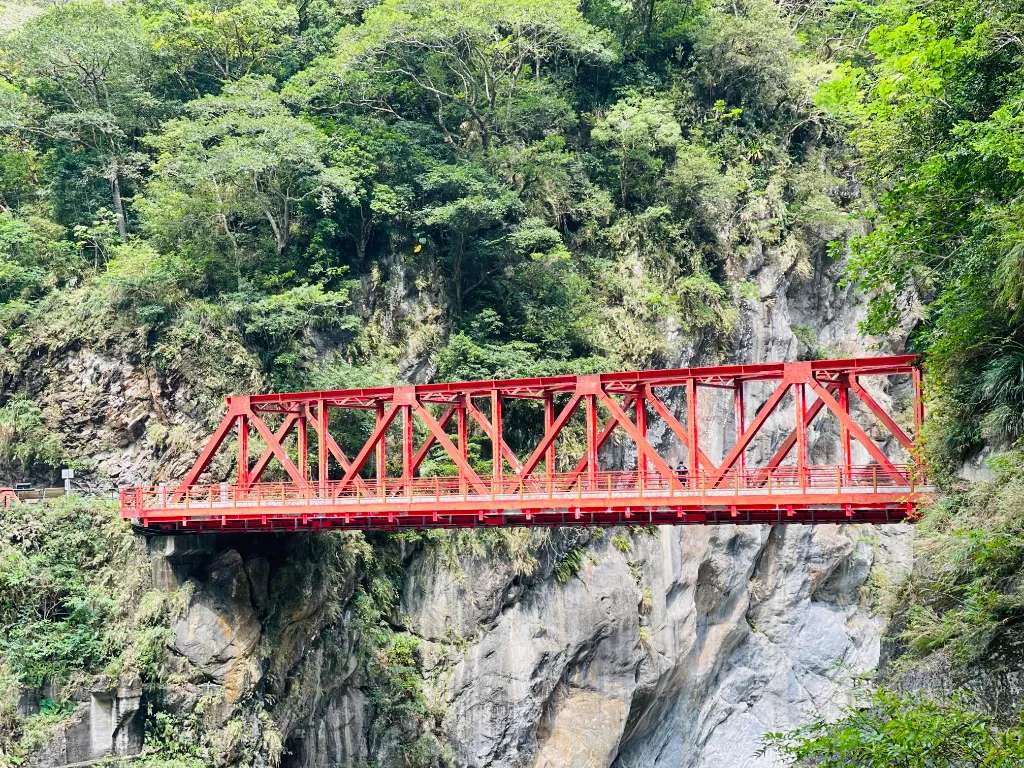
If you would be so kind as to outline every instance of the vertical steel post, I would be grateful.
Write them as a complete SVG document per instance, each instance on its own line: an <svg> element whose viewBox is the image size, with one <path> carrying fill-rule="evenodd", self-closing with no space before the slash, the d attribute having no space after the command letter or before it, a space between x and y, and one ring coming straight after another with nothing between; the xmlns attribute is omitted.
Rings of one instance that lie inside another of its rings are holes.
<svg viewBox="0 0 1024 768"><path fill-rule="evenodd" d="M304 416L299 416L297 422L298 460L298 468L303 480L308 480L308 437L306 420Z"/></svg>
<svg viewBox="0 0 1024 768"><path fill-rule="evenodd" d="M554 395L550 392L544 392L544 424L545 434L549 431L555 419L554 404ZM555 470L556 455L555 450L555 441L552 439L545 453L546 476L549 480L553 477Z"/></svg>
<svg viewBox="0 0 1024 768"><path fill-rule="evenodd" d="M586 439L587 463L587 476L589 488L594 489L596 485L598 465L597 438L597 420L596 395L588 394L585 399Z"/></svg>
<svg viewBox="0 0 1024 768"><path fill-rule="evenodd" d="M845 421L840 420L840 440L842 455L842 465L846 478L846 482L849 483L852 467L852 444L850 431ZM849 381L847 376L843 375L840 380L838 395L838 401L841 411L845 414L849 414Z"/></svg>
<svg viewBox="0 0 1024 768"><path fill-rule="evenodd" d="M386 446L386 430L380 437L375 447L375 457L378 493L383 496L385 492L385 488L387 469ZM385 413L384 402L377 401L376 406L376 422L378 426L384 421Z"/></svg>
<svg viewBox="0 0 1024 768"><path fill-rule="evenodd" d="M326 496L329 476L329 460L327 444L327 434L329 415L328 407L323 399L317 399L316 416L318 420L319 428L317 437L318 463L318 484L320 497Z"/></svg>
<svg viewBox="0 0 1024 768"><path fill-rule="evenodd" d="M697 418L697 383L695 378L688 378L686 384L687 410L688 453L687 460L689 485L692 489L698 487L698 475L700 468L698 457L699 445L699 432Z"/></svg>
<svg viewBox="0 0 1024 768"><path fill-rule="evenodd" d="M737 444L741 441L745 430L745 406L743 380L736 380L734 383L734 398L735 430ZM745 477L745 450L739 454L737 465L740 475Z"/></svg>
<svg viewBox="0 0 1024 768"><path fill-rule="evenodd" d="M503 438L502 419L502 404L500 390L494 389L491 393L492 448L492 492L500 492L503 474L503 463L502 442Z"/></svg>
<svg viewBox="0 0 1024 768"><path fill-rule="evenodd" d="M638 386L635 393L635 413L636 417L637 431L646 438L647 434L647 424L646 401L642 387ZM638 483L643 486L646 482L648 467L648 460L646 455L638 449L637 465L638 473Z"/></svg>
<svg viewBox="0 0 1024 768"><path fill-rule="evenodd" d="M457 449L460 456L464 459L468 461L467 413L465 400L463 399L458 403L456 412L457 424ZM461 470L459 474L460 480L460 492L465 495L468 490L467 478ZM468 398L467 394L462 398Z"/></svg>
<svg viewBox="0 0 1024 768"><path fill-rule="evenodd" d="M412 405L402 405L402 477L406 495L411 495L412 491L413 461L413 432Z"/></svg>
<svg viewBox="0 0 1024 768"><path fill-rule="evenodd" d="M801 489L807 489L807 466L806 391L805 384L801 381L793 384L794 390L796 421L795 425L797 438L796 445L797 454L796 458L798 479Z"/></svg>
<svg viewBox="0 0 1024 768"><path fill-rule="evenodd" d="M237 419L238 446L238 455L237 459L238 471L238 483L241 488L248 488L250 481L248 430L248 417L244 414L240 414Z"/></svg>

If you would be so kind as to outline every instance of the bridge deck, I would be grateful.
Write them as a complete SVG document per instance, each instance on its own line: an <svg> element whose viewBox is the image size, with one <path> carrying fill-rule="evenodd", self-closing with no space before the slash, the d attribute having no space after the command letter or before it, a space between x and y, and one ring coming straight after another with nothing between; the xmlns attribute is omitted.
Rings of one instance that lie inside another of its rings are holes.
<svg viewBox="0 0 1024 768"><path fill-rule="evenodd" d="M311 484L263 483L243 488L225 483L195 486L180 494L167 488L138 489L122 492L122 514L150 530L168 532L238 531L280 531L335 528L398 530L408 528L446 527L656 524L898 522L914 518L914 509L933 489L919 481L917 467L899 466L906 481L899 482L876 466L856 467L819 466L806 468L802 479L793 467L735 473L718 481L706 475L693 478L683 475L684 488L674 488L660 477L641 477L639 472L603 472L592 478L563 474L521 483L506 481L485 494L473 491L457 478L417 478L407 487L399 477L361 489L340 489L337 482L320 489Z"/></svg>

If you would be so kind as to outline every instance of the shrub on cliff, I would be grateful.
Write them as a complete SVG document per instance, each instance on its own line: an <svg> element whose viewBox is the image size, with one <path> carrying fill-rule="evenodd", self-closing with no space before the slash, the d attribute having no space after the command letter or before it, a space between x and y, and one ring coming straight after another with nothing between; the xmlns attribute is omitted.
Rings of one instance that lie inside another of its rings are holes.
<svg viewBox="0 0 1024 768"><path fill-rule="evenodd" d="M1010 452L989 459L994 478L942 496L927 512L918 527L917 558L914 572L903 589L902 601L910 607L902 637L914 657L942 649L948 651L956 662L971 663L1013 648L1024 636L1024 467L1024 452Z"/></svg>
<svg viewBox="0 0 1024 768"><path fill-rule="evenodd" d="M920 697L903 697L878 691L866 707L849 709L842 718L834 722L817 721L791 732L767 734L762 753L775 752L787 765L826 768L1018 768L1024 759L1024 726L1002 730L989 719L955 702L942 704Z"/></svg>

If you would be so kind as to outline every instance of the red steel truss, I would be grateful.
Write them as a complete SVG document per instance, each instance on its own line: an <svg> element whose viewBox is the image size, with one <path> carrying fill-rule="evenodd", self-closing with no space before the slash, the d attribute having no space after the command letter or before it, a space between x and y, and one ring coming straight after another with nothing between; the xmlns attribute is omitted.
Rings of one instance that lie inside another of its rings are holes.
<svg viewBox="0 0 1024 768"><path fill-rule="evenodd" d="M228 397L225 413L191 469L180 482L121 491L121 514L145 529L164 532L319 530L331 528L386 529L486 526L757 523L896 522L912 518L928 491L912 437L919 435L923 417L920 372L912 355L679 369ZM865 384L881 377L903 377L910 387L911 415L889 413ZM602 466L602 449L616 433L635 448L635 468L624 472ZM235 482L201 482L230 440L235 457ZM725 418L736 426L730 444L710 451L707 420ZM671 463L648 439L655 427L675 443L674 454L686 460ZM830 418L835 430L818 430L812 448L831 456L829 464L810 463L811 427ZM470 437L477 430L491 459L470 454ZM788 434L778 426L788 412ZM262 446L255 458L250 440ZM896 417L912 423L908 433Z"/></svg>

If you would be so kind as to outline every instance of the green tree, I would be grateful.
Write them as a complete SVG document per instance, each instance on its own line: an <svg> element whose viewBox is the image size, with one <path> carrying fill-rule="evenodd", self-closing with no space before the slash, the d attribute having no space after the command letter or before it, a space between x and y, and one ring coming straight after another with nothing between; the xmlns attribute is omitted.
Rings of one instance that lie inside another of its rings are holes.
<svg viewBox="0 0 1024 768"><path fill-rule="evenodd" d="M18 396L8 401L0 410L0 466L8 475L14 473L23 476L42 468L52 469L61 466L67 459L60 435L49 427L41 409L26 397Z"/></svg>
<svg viewBox="0 0 1024 768"><path fill-rule="evenodd" d="M356 105L398 117L409 114L432 119L449 143L490 149L499 125L510 125L519 95L526 91L527 98L550 100L551 96L533 83L572 62L613 60L614 53L607 35L584 20L574 0L457 0L453 3L439 0L385 0L365 13L362 23L342 29L335 54L297 79L294 94L330 106Z"/></svg>
<svg viewBox="0 0 1024 768"><path fill-rule="evenodd" d="M295 4L281 0L235 0L213 3L202 0L167 0L156 4L148 13L149 22L153 29L154 44L160 56L167 61L183 86L198 96L219 84L237 80L249 74L268 73L273 70L291 44L299 22L299 15Z"/></svg>
<svg viewBox="0 0 1024 768"><path fill-rule="evenodd" d="M146 160L138 149L139 136L154 125L161 112L161 103L152 90L152 59L150 42L141 22L127 7L88 0L77 1L53 6L24 25L0 45L0 59L10 78L35 102L22 115L30 118L13 126L20 133L38 137L70 157L92 177L103 180L109 188L109 199L122 240L127 235L128 225L124 202L124 184L137 180Z"/></svg>
<svg viewBox="0 0 1024 768"><path fill-rule="evenodd" d="M425 174L421 182L425 198L423 207L416 214L420 222L432 232L444 250L452 287L454 316L460 318L466 296L484 284L505 265L504 230L521 207L518 196L506 188L482 166L468 163L439 164Z"/></svg>
<svg viewBox="0 0 1024 768"><path fill-rule="evenodd" d="M988 718L958 703L943 704L921 697L903 697L880 691L872 699L869 707L848 710L844 717L833 723L820 721L786 734L767 734L764 752L775 751L790 765L812 765L821 768L983 768L1016 768L1024 758L1024 728L1000 729Z"/></svg>
<svg viewBox="0 0 1024 768"><path fill-rule="evenodd" d="M354 118L351 123L340 123L334 126L328 144L328 162L333 167L344 169L351 183L339 194L334 215L343 218L345 239L355 247L355 263L362 266L375 232L391 222L409 219L415 195L414 186L430 161L419 142L403 130L402 124L390 125L373 118Z"/></svg>
<svg viewBox="0 0 1024 768"><path fill-rule="evenodd" d="M27 298L37 294L47 285L54 283L74 272L78 261L71 243L61 240L59 228L52 223L32 216L22 217L0 210L0 304L18 297Z"/></svg>
<svg viewBox="0 0 1024 768"><path fill-rule="evenodd" d="M242 282L244 269L255 265L261 253L271 252L279 257L287 250L305 203L314 203L329 209L338 190L350 190L352 181L343 170L328 168L324 161L325 149L322 135L314 126L288 112L268 77L248 76L226 86L221 94L206 96L185 106L186 117L165 122L161 132L148 138L147 143L157 151L152 178L139 205L146 231L165 249L185 248L191 253L213 259L214 269L222 252L232 263L236 286ZM221 253L209 254L212 243Z"/></svg>
<svg viewBox="0 0 1024 768"><path fill-rule="evenodd" d="M667 99L633 92L614 104L596 123L591 134L594 140L610 147L611 155L617 160L620 206L627 207L631 183L636 187L649 188L653 177L660 173L682 138L681 128L674 116L672 105Z"/></svg>
<svg viewBox="0 0 1024 768"><path fill-rule="evenodd" d="M1020 75L1024 52L1018 32L1024 15L1010 4L978 5L941 4L914 13L898 3L881 5L861 56L842 65L820 92L819 101L852 127L852 138L864 160L867 178L878 199L871 233L855 241L852 274L874 297L864 330L878 334L890 332L908 318L920 317L913 343L928 355L935 402L933 413L944 425L940 432L948 455L955 459L979 445L986 414L1006 403L1024 401L1024 388L1012 395L1005 387L1021 387L1012 364L996 364L995 359L1024 343L1024 318L1020 311L1022 290L1024 145L1021 140L1024 85ZM1017 439L1024 421L1006 418L1003 439ZM975 387L973 382L985 375L987 387Z"/></svg>

